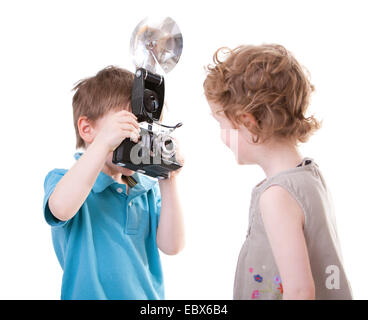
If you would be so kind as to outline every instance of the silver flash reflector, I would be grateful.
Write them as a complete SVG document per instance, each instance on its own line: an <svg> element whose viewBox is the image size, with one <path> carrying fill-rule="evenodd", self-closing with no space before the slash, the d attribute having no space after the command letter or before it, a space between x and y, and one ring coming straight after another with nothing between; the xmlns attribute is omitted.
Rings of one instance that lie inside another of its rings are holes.
<svg viewBox="0 0 368 320"><path fill-rule="evenodd" d="M161 68L166 73L171 71L179 61L183 47L183 38L178 26L172 18L168 17L161 19L146 18L137 25L131 37L130 46L130 52L136 68L143 68L153 73L161 73L157 68Z"/></svg>

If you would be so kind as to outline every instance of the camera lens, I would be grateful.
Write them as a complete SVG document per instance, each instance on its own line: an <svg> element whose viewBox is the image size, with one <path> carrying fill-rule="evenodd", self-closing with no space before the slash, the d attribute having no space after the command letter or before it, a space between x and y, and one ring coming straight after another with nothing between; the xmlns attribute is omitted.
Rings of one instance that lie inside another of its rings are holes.
<svg viewBox="0 0 368 320"><path fill-rule="evenodd" d="M175 155L175 150L176 148L174 140L170 138L166 138L168 139L163 140L161 145L162 151L162 155L167 158L170 158Z"/></svg>
<svg viewBox="0 0 368 320"><path fill-rule="evenodd" d="M144 92L144 104L145 108L148 112L152 113L157 111L159 107L159 101L157 93L149 89L145 89Z"/></svg>

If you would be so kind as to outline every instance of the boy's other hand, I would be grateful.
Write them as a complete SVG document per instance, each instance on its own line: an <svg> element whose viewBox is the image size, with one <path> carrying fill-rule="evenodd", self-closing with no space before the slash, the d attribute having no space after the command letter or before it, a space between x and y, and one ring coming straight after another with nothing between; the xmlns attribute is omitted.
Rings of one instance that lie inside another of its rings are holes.
<svg viewBox="0 0 368 320"><path fill-rule="evenodd" d="M182 166L184 166L184 157L181 151L180 145L177 139L178 138L172 137L173 141L174 140L176 148L175 151L175 158L178 163ZM162 181L166 181L171 180L177 176L180 172L183 169L181 168L178 169L170 172L170 178L166 180L160 180L160 182Z"/></svg>
<svg viewBox="0 0 368 320"><path fill-rule="evenodd" d="M133 141L137 143L139 138L140 129L137 121L137 117L132 113L126 110L123 110L118 112L109 114L102 119L98 127L98 132L95 139L99 143L101 143L108 147L108 151L111 152L115 150L125 138L129 138Z"/></svg>

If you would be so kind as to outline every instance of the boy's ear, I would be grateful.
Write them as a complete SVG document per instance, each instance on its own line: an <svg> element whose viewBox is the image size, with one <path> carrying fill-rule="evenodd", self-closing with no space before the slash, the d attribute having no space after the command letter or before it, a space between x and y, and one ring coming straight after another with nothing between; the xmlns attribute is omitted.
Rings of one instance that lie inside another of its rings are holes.
<svg viewBox="0 0 368 320"><path fill-rule="evenodd" d="M78 120L78 129L80 137L83 139L86 144L91 144L93 141L95 133L94 130L92 121L90 120L85 116L81 116Z"/></svg>

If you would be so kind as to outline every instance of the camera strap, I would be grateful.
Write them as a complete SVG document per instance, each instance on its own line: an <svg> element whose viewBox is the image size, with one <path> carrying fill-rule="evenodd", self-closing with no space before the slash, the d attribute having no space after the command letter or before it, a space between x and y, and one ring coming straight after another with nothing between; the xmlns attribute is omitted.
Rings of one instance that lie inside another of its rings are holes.
<svg viewBox="0 0 368 320"><path fill-rule="evenodd" d="M125 178L128 184L129 188L133 188L138 182L131 176L127 176L123 175L121 176L123 180Z"/></svg>

